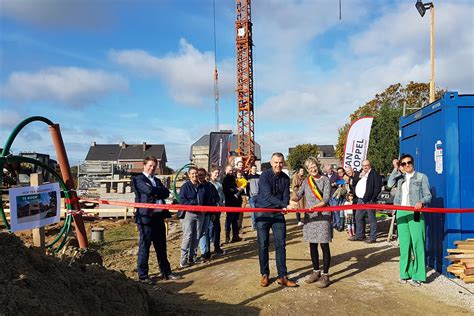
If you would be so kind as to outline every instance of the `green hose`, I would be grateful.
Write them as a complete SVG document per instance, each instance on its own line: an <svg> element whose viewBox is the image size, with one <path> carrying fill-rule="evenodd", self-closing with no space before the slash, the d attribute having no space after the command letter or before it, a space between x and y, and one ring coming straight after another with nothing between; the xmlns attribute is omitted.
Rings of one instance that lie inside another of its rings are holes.
<svg viewBox="0 0 474 316"><path fill-rule="evenodd" d="M193 163L189 163L185 165L180 169L178 171L174 179L173 188L174 197L178 202L178 203L180 202L178 193L176 188L177 182L178 177L183 170L192 166L194 166L194 164Z"/></svg>
<svg viewBox="0 0 474 316"><path fill-rule="evenodd" d="M14 129L7 139L0 156L0 185L3 184L3 167L4 163L9 161L20 162L26 162L41 166L43 168L52 174L58 181L63 191L66 198L70 201L70 195L64 182L57 172L48 166L36 160L27 157L15 156L8 156L14 140L21 130L28 124L32 122L39 121L43 122L50 126L54 125L53 121L41 116L33 116L21 121ZM52 248L60 239L64 235L63 240L59 246L52 250L56 253L63 247L69 234L73 217L69 212L66 216L65 223L57 237L52 242L47 245L48 248ZM7 229L11 229L10 225L7 220L3 208L3 203L1 193L0 195L0 214L4 224ZM70 203L66 203L67 210L72 212L72 206Z"/></svg>

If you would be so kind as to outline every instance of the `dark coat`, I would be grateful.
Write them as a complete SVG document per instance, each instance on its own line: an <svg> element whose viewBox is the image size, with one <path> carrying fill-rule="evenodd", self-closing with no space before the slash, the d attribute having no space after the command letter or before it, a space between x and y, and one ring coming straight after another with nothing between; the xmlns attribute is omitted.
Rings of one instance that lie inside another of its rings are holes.
<svg viewBox="0 0 474 316"><path fill-rule="evenodd" d="M225 206L234 207L241 207L242 203L242 201L241 192L238 190L236 182L236 177L233 175L226 175L223 180L222 185L225 198Z"/></svg>
<svg viewBox="0 0 474 316"><path fill-rule="evenodd" d="M378 195L380 194L382 187L382 179L380 175L372 168L368 176L366 187L366 190L363 199L364 203L377 203ZM360 178L358 173L358 177L354 179L354 188L356 187L358 182Z"/></svg>
<svg viewBox="0 0 474 316"><path fill-rule="evenodd" d="M284 172L280 172L279 175L275 175L272 169L267 169L260 175L259 186L259 192L256 199L256 208L269 208L282 209L287 207L289 203L290 197L290 178ZM256 217L264 216L266 213L257 212ZM278 214L282 214L279 212L276 212L272 215Z"/></svg>
<svg viewBox="0 0 474 316"><path fill-rule="evenodd" d="M180 204L187 205L215 206L219 205L219 195L217 190L210 182L201 183L196 186L189 181L187 181L181 188L179 194Z"/></svg>
<svg viewBox="0 0 474 316"><path fill-rule="evenodd" d="M335 185L336 181L338 180L338 176L336 172L332 172L331 176L330 176L326 174L324 175L329 178L330 186L330 197L332 197L334 193L337 189L337 185Z"/></svg>
<svg viewBox="0 0 474 316"><path fill-rule="evenodd" d="M135 194L135 202L142 203L155 203L160 202L165 205L164 200L169 197L170 192L162 183L157 177L153 177L157 187L154 187L149 179L143 174L139 174L133 178L132 183ZM135 223L147 225L150 224L153 217L155 213L159 213L160 211L156 209L146 208L136 208L135 215ZM166 210L161 215L164 217L168 217L169 212Z"/></svg>

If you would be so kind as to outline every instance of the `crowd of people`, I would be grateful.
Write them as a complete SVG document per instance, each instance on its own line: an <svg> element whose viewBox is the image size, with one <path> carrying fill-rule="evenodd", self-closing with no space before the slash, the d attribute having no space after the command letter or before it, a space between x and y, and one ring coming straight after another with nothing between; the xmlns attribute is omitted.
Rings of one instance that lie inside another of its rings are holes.
<svg viewBox="0 0 474 316"><path fill-rule="evenodd" d="M188 179L180 189L178 203L184 205L246 207L273 210L251 212L252 229L256 230L260 272L260 286L267 287L270 283L269 248L271 230L274 237L278 285L296 287L297 283L289 279L286 264L286 215L289 210L306 210L302 213L296 213L297 226L302 226L304 240L309 243L312 265L312 270L303 282L308 284L315 283L317 287L324 288L330 285L329 271L331 263L330 245L334 230L347 231L349 241L363 241L375 244L377 237L377 222L374 210L366 209L335 211L311 211L326 206L378 203L377 199L382 187L382 179L368 160L364 160L360 172L348 167L334 169L330 166L321 167L317 158L309 156L291 179L283 170L285 163L283 153L274 153L271 157L270 168L258 174L255 164L246 172L241 161L233 165L227 165L221 177L219 168L213 166L209 173L203 168L190 167L187 173ZM182 232L181 253L179 266L183 269L200 262L211 260L212 255L219 256L225 253L221 246L221 212L179 211L177 215L181 222ZM164 279L176 280L183 277L172 272L167 257L165 220L171 216L168 210L137 208L135 218L139 233L138 276L140 281L149 284L155 283L148 275L149 250L152 243L155 249L161 274ZM422 212L397 211L397 216L400 245L400 283L419 285L426 280L424 249L424 224ZM409 206L419 209L432 200L426 175L414 171L414 161L412 156L405 155L393 161L394 168L387 185L397 188L394 204ZM169 198L170 192L154 174L158 160L153 157L145 157L143 173L132 179L137 202L164 204L164 199ZM225 212L225 244L241 241L243 212ZM370 235L366 237L366 215L370 224ZM322 268L319 261L319 247L322 253Z"/></svg>

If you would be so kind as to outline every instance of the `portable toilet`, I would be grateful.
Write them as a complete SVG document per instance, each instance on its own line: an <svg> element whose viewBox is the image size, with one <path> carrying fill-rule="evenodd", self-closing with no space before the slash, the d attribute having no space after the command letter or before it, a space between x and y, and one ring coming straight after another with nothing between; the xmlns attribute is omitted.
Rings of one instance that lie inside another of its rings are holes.
<svg viewBox="0 0 474 316"><path fill-rule="evenodd" d="M460 95L456 92L446 92L440 99L407 116L400 119L400 154L411 154L415 160L415 169L427 175L431 187L432 199L430 206L442 208L474 208L474 173L473 169L474 157L474 95ZM447 268L451 262L443 258L448 255L447 250L455 247L454 242L474 237L474 213L425 213L426 233L426 248L427 264L442 274L448 275Z"/></svg>

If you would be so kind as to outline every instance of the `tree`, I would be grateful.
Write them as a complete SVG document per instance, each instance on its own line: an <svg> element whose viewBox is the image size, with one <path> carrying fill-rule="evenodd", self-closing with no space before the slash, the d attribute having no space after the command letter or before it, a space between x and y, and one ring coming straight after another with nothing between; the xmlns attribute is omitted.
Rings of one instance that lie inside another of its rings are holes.
<svg viewBox="0 0 474 316"><path fill-rule="evenodd" d="M369 143L368 158L372 163L375 169L382 173L388 173L391 169L391 160L399 155L399 138L398 134L399 126L399 119L403 112L403 107L405 103L409 108L420 107L429 103L429 83L423 83L411 82L403 87L400 83L394 84L385 89L382 93L376 94L374 98L361 106L350 115L350 122L339 128L338 142L336 146L336 157L342 159L344 152L344 146L349 128L352 122L363 116L373 116L374 118ZM436 98L440 98L444 91L439 89L436 93ZM407 110L407 115L416 110Z"/></svg>
<svg viewBox="0 0 474 316"><path fill-rule="evenodd" d="M399 145L398 123L399 118L402 114L402 109L398 108L392 108L385 102L381 107L379 113L374 119L372 127L370 140L369 142L368 157L375 169L382 174L388 174L392 169L392 160L396 157L398 157Z"/></svg>
<svg viewBox="0 0 474 316"><path fill-rule="evenodd" d="M308 157L312 156L317 158L319 153L319 149L317 145L313 144L301 144L290 150L287 160L288 164L292 170L296 170L304 166L304 162Z"/></svg>

